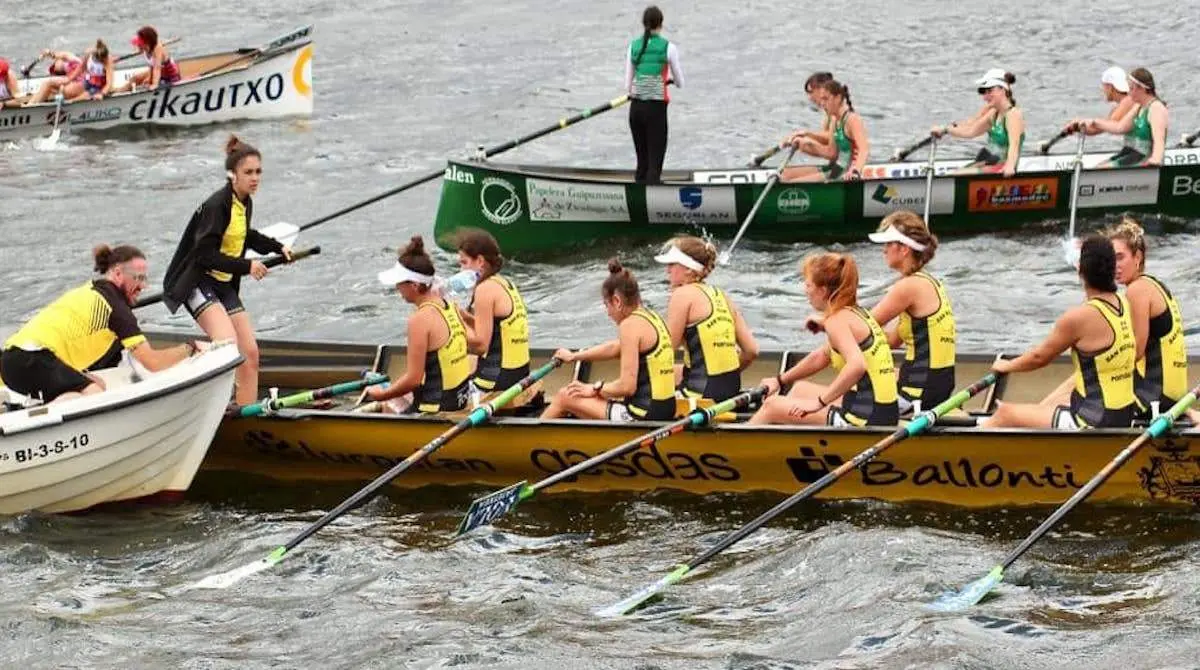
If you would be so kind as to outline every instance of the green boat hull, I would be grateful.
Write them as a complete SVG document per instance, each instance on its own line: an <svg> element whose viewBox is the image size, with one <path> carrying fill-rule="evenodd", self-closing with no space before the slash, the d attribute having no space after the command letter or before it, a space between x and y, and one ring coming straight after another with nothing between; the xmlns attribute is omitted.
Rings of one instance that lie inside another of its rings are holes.
<svg viewBox="0 0 1200 670"><path fill-rule="evenodd" d="M689 170L665 172L662 185L649 186L633 183L631 171L518 165L450 160L444 174L434 233L438 246L452 251L455 232L466 227L482 228L495 236L506 255L551 253L618 239L662 240L678 232L732 238L765 187L772 169ZM887 213L906 208L922 214L925 204L924 162L869 165L863 182L774 184L747 230L746 239L786 242L860 241ZM1009 180L992 175L952 175L966 160L937 162L931 202L931 227L941 235L976 234L1010 229L1037 222L1066 220L1069 214L1074 154L1023 157L1020 172ZM1200 218L1200 149L1168 150L1162 168L1090 169L1110 154L1085 154L1079 185L1078 219L1083 222L1122 212L1141 212L1183 218Z"/></svg>

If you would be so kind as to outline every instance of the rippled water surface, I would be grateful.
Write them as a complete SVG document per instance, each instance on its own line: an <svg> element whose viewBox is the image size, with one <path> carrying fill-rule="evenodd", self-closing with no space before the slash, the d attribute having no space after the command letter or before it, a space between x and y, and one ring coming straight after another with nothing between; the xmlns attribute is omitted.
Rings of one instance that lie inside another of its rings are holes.
<svg viewBox="0 0 1200 670"><path fill-rule="evenodd" d="M599 621L591 612L664 573L778 501L777 496L566 495L526 506L498 528L455 543L448 539L475 490L394 491L317 535L280 566L227 591L182 591L199 577L260 557L353 492L354 488L293 487L201 477L185 504L73 516L0 519L0 667L559 667L563 668L1196 667L1200 530L1192 510L1091 509L1072 518L1016 565L998 594L966 615L931 614L922 607L944 590L981 576L1048 513L1047 509L975 511L868 503L805 505L722 556L669 592L664 601L625 621ZM257 44L304 22L316 23L316 112L310 120L229 124L178 131L132 131L68 138L58 152L36 152L29 143L0 145L1 331L6 333L87 272L92 243L132 241L147 250L158 278L192 209L221 182L222 141L233 130L264 149L267 175L256 201L257 223L306 221L391 188L478 144L492 145L613 97L621 84L621 49L637 30L641 5L605 2L244 2L184 0L159 7L117 0L96 12L70 5L8 3L1 55L21 65L45 45L80 50L99 34L119 53L142 21L185 39L174 50L180 54ZM1014 71L1032 142L1050 137L1065 117L1103 112L1097 76L1109 64L1150 67L1172 109L1171 139L1200 125L1190 3L1140 2L1134 18L1127 3L896 3L873 0L840 6L699 0L665 8L669 35L679 43L688 82L672 103L669 167L737 166L792 128L817 123L800 90L809 71L829 68L851 86L880 158L936 123L977 109L973 79L994 65ZM243 290L262 333L274 337L375 341L400 339L403 310L373 279L408 235L429 233L439 191L434 182L315 229L301 240L322 245L325 253ZM1059 312L1080 297L1059 256L1060 224L1011 233L945 240L932 267L949 282L964 350L1016 350L1038 340ZM649 246L610 247L544 260L518 259L511 269L530 306L535 345L577 347L612 331L596 296L605 256L618 253L639 273L649 303L663 306L666 288ZM795 262L814 246L747 243L719 283L731 291L766 347L808 346ZM505 160L629 168L633 161L624 112L618 110L505 154ZM1189 325L1199 293L1194 221L1154 225L1150 268L1179 295ZM890 277L876 248L858 243L866 303L878 299ZM141 315L149 328L190 328L189 318L152 306Z"/></svg>

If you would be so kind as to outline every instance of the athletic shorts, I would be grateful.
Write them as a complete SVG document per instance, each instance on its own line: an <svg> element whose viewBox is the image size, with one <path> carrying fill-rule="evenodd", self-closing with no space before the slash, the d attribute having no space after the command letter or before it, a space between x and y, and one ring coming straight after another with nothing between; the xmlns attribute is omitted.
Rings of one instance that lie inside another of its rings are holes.
<svg viewBox="0 0 1200 670"><path fill-rule="evenodd" d="M89 96L98 94L103 90L103 86L97 86L85 80L82 83L85 91Z"/></svg>
<svg viewBox="0 0 1200 670"><path fill-rule="evenodd" d="M1134 166L1147 159L1146 155L1130 147L1124 147L1106 161L1115 166L1124 167Z"/></svg>
<svg viewBox="0 0 1200 670"><path fill-rule="evenodd" d="M1076 418L1069 406L1057 406L1053 414L1051 427L1056 430L1077 431L1082 429L1086 426Z"/></svg>
<svg viewBox="0 0 1200 670"><path fill-rule="evenodd" d="M212 305L221 304L228 315L233 315L245 310L238 294L230 283L217 281L209 277L203 276L185 302L185 308L195 319Z"/></svg>
<svg viewBox="0 0 1200 670"><path fill-rule="evenodd" d="M624 403L613 401L609 401L607 405L607 417L609 421L618 422L633 422L639 420L629 411L628 406Z"/></svg>
<svg viewBox="0 0 1200 670"><path fill-rule="evenodd" d="M93 382L87 376L62 362L51 350L29 351L11 346L0 354L0 375L6 386L17 392L34 398L38 398L47 403L66 393L81 391Z"/></svg>

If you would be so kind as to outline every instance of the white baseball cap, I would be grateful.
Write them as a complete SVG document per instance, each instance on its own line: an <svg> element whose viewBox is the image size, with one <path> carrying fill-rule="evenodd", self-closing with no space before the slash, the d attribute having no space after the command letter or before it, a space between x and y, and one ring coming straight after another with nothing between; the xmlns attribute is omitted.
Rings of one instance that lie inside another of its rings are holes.
<svg viewBox="0 0 1200 670"><path fill-rule="evenodd" d="M898 242L916 251L920 252L926 250L926 245L920 243L898 230L894 226L890 225L881 232L870 233L868 236L870 241L882 244L892 242Z"/></svg>
<svg viewBox="0 0 1200 670"><path fill-rule="evenodd" d="M392 287L400 283L407 282L412 282L425 285L432 285L434 281L434 276L414 272L397 261L393 267L378 273L377 276L380 282L385 286Z"/></svg>
<svg viewBox="0 0 1200 670"><path fill-rule="evenodd" d="M1007 90L1011 89L1005 78L1006 70L999 68L991 68L981 78L976 81L976 85L981 88L991 88L997 86L1002 87Z"/></svg>
<svg viewBox="0 0 1200 670"><path fill-rule="evenodd" d="M1124 93L1129 93L1129 86L1126 73L1121 67L1113 66L1106 69L1102 74L1101 83L1111 85L1118 91Z"/></svg>

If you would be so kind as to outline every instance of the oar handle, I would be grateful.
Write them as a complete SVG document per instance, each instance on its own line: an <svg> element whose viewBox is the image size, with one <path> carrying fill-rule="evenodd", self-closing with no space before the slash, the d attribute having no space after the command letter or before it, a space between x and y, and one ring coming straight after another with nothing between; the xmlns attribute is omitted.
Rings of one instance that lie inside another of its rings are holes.
<svg viewBox="0 0 1200 670"><path fill-rule="evenodd" d="M775 155L782 149L782 145L776 145L753 157L747 166L752 168L759 167L767 160Z"/></svg>
<svg viewBox="0 0 1200 670"><path fill-rule="evenodd" d="M927 136L905 148L896 150L892 156L893 161L901 161L907 158L912 153L926 146L932 142L934 138L932 133Z"/></svg>
<svg viewBox="0 0 1200 670"><path fill-rule="evenodd" d="M44 59L44 55L39 54L37 58L26 66L21 69L21 73L23 78L28 79L34 67Z"/></svg>
<svg viewBox="0 0 1200 670"><path fill-rule="evenodd" d="M122 55L115 59L113 63L119 63L137 56L142 52L138 51ZM172 45L180 41L181 37L173 37L160 42L161 45L166 46Z"/></svg>
<svg viewBox="0 0 1200 670"><path fill-rule="evenodd" d="M369 371L364 371L362 379L345 382L311 390L296 393L280 398L267 398L260 402L242 406L230 413L240 418L245 418L270 414L284 408L292 407L360 390L368 386L379 384L387 381L389 376Z"/></svg>
<svg viewBox="0 0 1200 670"><path fill-rule="evenodd" d="M1049 150L1058 142L1076 131L1075 124L1069 124L1051 139L1043 141L1039 146L1039 152L1043 155L1048 154Z"/></svg>
<svg viewBox="0 0 1200 670"><path fill-rule="evenodd" d="M319 245L304 249L293 251L291 263L307 257L317 255L321 253L321 248ZM157 293L141 298L134 304L133 308L136 309L161 302L163 298L163 292L157 292ZM266 267L270 268L290 262L283 255L277 254L268 257L261 261Z"/></svg>

